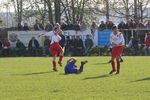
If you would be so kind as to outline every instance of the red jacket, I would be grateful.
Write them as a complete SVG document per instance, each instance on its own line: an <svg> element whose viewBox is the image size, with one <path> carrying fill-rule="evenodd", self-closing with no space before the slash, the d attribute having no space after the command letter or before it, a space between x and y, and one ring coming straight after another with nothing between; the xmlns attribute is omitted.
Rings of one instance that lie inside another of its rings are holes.
<svg viewBox="0 0 150 100"><path fill-rule="evenodd" d="M145 41L146 46L148 46L149 48L150 44L150 36L148 36Z"/></svg>
<svg viewBox="0 0 150 100"><path fill-rule="evenodd" d="M10 45L10 43L8 42L6 42L2 45L5 47L9 47Z"/></svg>

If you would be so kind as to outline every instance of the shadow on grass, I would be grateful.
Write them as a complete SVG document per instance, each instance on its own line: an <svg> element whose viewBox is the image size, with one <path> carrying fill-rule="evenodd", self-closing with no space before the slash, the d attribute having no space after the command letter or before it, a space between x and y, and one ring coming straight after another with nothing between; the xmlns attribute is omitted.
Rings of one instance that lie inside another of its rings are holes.
<svg viewBox="0 0 150 100"><path fill-rule="evenodd" d="M61 90L52 90L54 91L50 91L54 93L61 92Z"/></svg>
<svg viewBox="0 0 150 100"><path fill-rule="evenodd" d="M47 74L52 72L53 71L49 72L36 72L23 74L13 74L16 75L34 75L43 74Z"/></svg>
<svg viewBox="0 0 150 100"><path fill-rule="evenodd" d="M93 79L104 78L112 76L113 75L109 75L107 74L105 75L98 76L92 77L87 77L81 80Z"/></svg>
<svg viewBox="0 0 150 100"><path fill-rule="evenodd" d="M150 77L146 77L148 78L145 78L133 81L133 82L137 82L142 81L150 80Z"/></svg>
<svg viewBox="0 0 150 100"><path fill-rule="evenodd" d="M69 74L61 73L58 75L67 75Z"/></svg>
<svg viewBox="0 0 150 100"><path fill-rule="evenodd" d="M99 65L102 64L100 65L105 64L111 64L107 62L103 62L101 63L95 63L95 65Z"/></svg>
<svg viewBox="0 0 150 100"><path fill-rule="evenodd" d="M80 75L82 73L71 73L69 74L61 73L58 75Z"/></svg>
<svg viewBox="0 0 150 100"><path fill-rule="evenodd" d="M150 91L144 91L149 93Z"/></svg>

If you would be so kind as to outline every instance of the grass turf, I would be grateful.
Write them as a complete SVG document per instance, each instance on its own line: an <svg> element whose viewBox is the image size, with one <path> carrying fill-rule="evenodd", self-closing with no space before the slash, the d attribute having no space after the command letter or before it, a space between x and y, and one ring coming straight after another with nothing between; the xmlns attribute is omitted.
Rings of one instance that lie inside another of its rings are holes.
<svg viewBox="0 0 150 100"><path fill-rule="evenodd" d="M121 65L121 73L118 75L112 74L114 75L108 75L111 69L111 65L106 63L109 61L110 57L77 57L78 59L77 65L80 66L80 61L85 60L89 61L84 68L84 72L80 74L76 74L64 75L64 68L65 64L69 57L65 57L63 60L63 67L57 67L59 72L53 72L51 63L52 57L37 57L33 58L29 57L21 58L0 58L0 100L150 100L150 57L123 57L124 61Z"/></svg>

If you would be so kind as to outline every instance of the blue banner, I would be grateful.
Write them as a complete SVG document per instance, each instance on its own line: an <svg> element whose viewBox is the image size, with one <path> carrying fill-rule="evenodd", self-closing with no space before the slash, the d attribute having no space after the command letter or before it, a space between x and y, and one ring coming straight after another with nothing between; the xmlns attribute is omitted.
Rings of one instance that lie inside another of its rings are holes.
<svg viewBox="0 0 150 100"><path fill-rule="evenodd" d="M103 31L98 31L98 45L101 46L109 46L110 42L110 35L112 31L110 30L101 30Z"/></svg>

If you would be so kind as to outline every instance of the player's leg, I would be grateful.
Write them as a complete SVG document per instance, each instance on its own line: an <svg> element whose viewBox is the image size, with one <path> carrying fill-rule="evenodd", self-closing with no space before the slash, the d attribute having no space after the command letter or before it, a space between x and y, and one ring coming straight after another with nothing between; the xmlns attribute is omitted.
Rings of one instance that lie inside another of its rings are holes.
<svg viewBox="0 0 150 100"><path fill-rule="evenodd" d="M56 44L52 44L50 47L50 50L52 54L53 60L52 59L53 70L56 71L57 71L56 64L56 58L58 53L57 52L55 48L56 48L55 45Z"/></svg>
<svg viewBox="0 0 150 100"><path fill-rule="evenodd" d="M109 51L109 53L110 51L112 56L112 46ZM111 63L111 60L109 60L108 63Z"/></svg>
<svg viewBox="0 0 150 100"><path fill-rule="evenodd" d="M59 57L58 63L61 67L62 65L63 53L62 47L59 45L58 45L57 49L58 47Z"/></svg>
<svg viewBox="0 0 150 100"><path fill-rule="evenodd" d="M122 52L120 55L120 62L123 62L122 56Z"/></svg>
<svg viewBox="0 0 150 100"><path fill-rule="evenodd" d="M79 73L83 72L84 64L85 64L89 61L81 61L80 69L78 70L78 74Z"/></svg>
<svg viewBox="0 0 150 100"><path fill-rule="evenodd" d="M59 57L58 65L59 64L62 68L62 62L63 56L63 52L60 52Z"/></svg>
<svg viewBox="0 0 150 100"><path fill-rule="evenodd" d="M111 62L112 70L108 73L111 74L116 71L115 65L115 61L114 61L117 56L118 51L117 48L118 47L113 47L112 49L112 53Z"/></svg>
<svg viewBox="0 0 150 100"><path fill-rule="evenodd" d="M124 46L123 48L123 46L119 46L118 49L118 54L116 59L117 65L117 70L116 74L119 74L120 72L120 61L121 55L123 51Z"/></svg>
<svg viewBox="0 0 150 100"><path fill-rule="evenodd" d="M56 59L57 55L54 55L53 58L52 63L54 72L55 71L57 71L56 64Z"/></svg>
<svg viewBox="0 0 150 100"><path fill-rule="evenodd" d="M116 59L112 57L111 60L111 62L112 70L108 73L111 74L116 71L115 65L115 61L113 60Z"/></svg>
<svg viewBox="0 0 150 100"><path fill-rule="evenodd" d="M116 58L117 66L117 70L116 74L119 74L120 72L120 57L118 57Z"/></svg>
<svg viewBox="0 0 150 100"><path fill-rule="evenodd" d="M120 57L120 62L123 62L123 60L121 56Z"/></svg>

